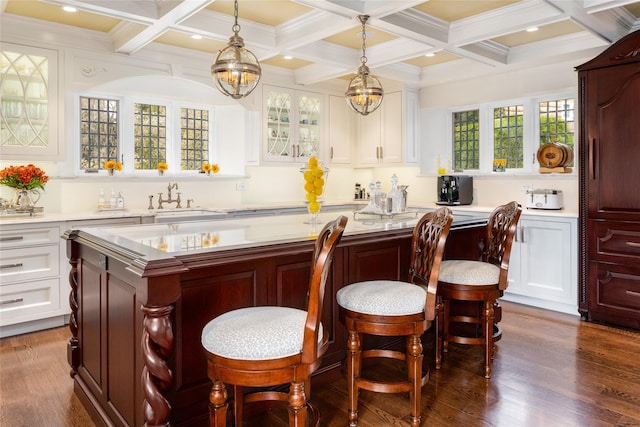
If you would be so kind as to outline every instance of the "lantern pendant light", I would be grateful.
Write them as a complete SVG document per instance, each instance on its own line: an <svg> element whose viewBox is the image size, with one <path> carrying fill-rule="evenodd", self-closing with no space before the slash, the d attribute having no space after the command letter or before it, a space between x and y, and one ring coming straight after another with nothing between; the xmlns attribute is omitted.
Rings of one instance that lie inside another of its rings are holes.
<svg viewBox="0 0 640 427"><path fill-rule="evenodd" d="M239 35L240 27L238 23L238 0L234 0L234 14L235 22L232 28L234 35L230 37L228 46L219 52L215 62L211 67L211 72L217 87L222 93L235 99L239 99L250 94L254 90L258 83L261 76L261 68L257 59L253 53L244 48L244 41Z"/></svg>
<svg viewBox="0 0 640 427"><path fill-rule="evenodd" d="M369 18L368 14L357 16L362 24L362 49L361 64L357 71L357 75L351 80L345 93L346 100L351 109L360 114L367 115L375 110L381 105L384 93L381 83L378 79L369 73L369 69L366 65L367 60L366 53L366 40L365 25Z"/></svg>

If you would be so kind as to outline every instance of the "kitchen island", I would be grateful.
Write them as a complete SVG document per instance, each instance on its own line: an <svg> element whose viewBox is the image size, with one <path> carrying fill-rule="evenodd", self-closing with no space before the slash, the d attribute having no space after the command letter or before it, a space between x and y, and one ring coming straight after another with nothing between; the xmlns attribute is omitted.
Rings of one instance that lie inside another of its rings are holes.
<svg viewBox="0 0 640 427"><path fill-rule="evenodd" d="M70 230L65 233L70 271L71 338L68 347L68 356L76 392L98 424L131 426L186 425L207 425L209 384L206 360L200 344L201 328L211 319L224 312L246 306L275 305L304 308L315 233L327 222L342 214L350 219L336 253L328 281L322 322L331 343L313 382L337 375L344 353L343 329L338 319L334 293L344 285L357 281L375 279L405 280L408 270L411 233L422 211L387 217L354 215L353 211L321 212L318 224L307 224L308 216L300 214L232 219ZM447 246L447 256L478 258L479 240L488 215L484 212L455 215Z"/></svg>

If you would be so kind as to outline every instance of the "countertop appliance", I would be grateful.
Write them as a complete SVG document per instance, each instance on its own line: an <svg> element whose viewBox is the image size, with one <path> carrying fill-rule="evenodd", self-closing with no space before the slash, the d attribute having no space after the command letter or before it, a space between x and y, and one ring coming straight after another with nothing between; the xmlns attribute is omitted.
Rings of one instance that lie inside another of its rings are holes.
<svg viewBox="0 0 640 427"><path fill-rule="evenodd" d="M468 205L472 203L473 199L473 179L471 176L461 175L443 175L438 176L437 185L438 199L435 204L442 205Z"/></svg>
<svg viewBox="0 0 640 427"><path fill-rule="evenodd" d="M558 210L563 209L563 199L561 190L545 189L535 189L526 191L526 207L530 209Z"/></svg>

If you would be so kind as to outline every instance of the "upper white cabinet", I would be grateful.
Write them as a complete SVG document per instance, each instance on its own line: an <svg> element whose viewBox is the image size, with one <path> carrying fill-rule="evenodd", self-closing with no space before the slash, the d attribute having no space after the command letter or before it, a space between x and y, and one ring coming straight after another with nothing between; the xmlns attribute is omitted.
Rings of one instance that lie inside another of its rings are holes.
<svg viewBox="0 0 640 427"><path fill-rule="evenodd" d="M503 298L507 300L573 314L577 315L577 218L566 217L529 215L523 214L519 222L516 236L512 248L509 267L509 285Z"/></svg>
<svg viewBox="0 0 640 427"><path fill-rule="evenodd" d="M268 161L295 161L319 154L321 148L322 106L323 94L307 92L273 86L263 85L264 113L263 160Z"/></svg>
<svg viewBox="0 0 640 427"><path fill-rule="evenodd" d="M58 155L57 124L58 104L57 83L58 51L3 42L0 54L0 94L2 99L0 113L0 153L4 158L25 159L55 159Z"/></svg>
<svg viewBox="0 0 640 427"><path fill-rule="evenodd" d="M357 164L362 165L389 164L400 164L403 160L404 129L403 112L403 100L402 91L385 93L382 105L375 111L366 116L358 116L358 152Z"/></svg>
<svg viewBox="0 0 640 427"><path fill-rule="evenodd" d="M328 140L329 150L328 160L333 164L351 164L353 161L353 147L356 139L355 130L355 113L350 109L345 100L344 96L329 95L329 136Z"/></svg>

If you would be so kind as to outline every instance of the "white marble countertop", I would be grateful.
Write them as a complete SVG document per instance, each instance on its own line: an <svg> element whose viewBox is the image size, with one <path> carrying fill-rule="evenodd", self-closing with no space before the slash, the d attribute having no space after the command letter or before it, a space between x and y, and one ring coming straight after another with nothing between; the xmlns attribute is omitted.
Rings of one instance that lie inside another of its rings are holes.
<svg viewBox="0 0 640 427"><path fill-rule="evenodd" d="M27 215L7 216L0 215L0 224L24 224L69 221L105 219L139 217L148 219L152 223L156 215L174 216L177 221L180 216L189 216L198 211L208 211L212 214L220 213L221 218L231 213L256 212L267 210L283 211L305 208L299 203L293 203L270 204L259 204L209 208L205 207L155 210L139 209L134 209L95 211L55 213L46 212L32 216ZM523 208L523 215L571 217L578 217L577 212L563 210L544 210ZM458 205L449 207L454 213L477 212L484 213L491 212L495 207L468 205ZM367 201L342 201L333 203L324 203L328 208L351 205L360 206L366 205ZM434 209L439 207L433 203L414 204L410 208L421 209Z"/></svg>
<svg viewBox="0 0 640 427"><path fill-rule="evenodd" d="M172 256L203 251L215 251L245 248L304 241L316 238L323 225L341 215L347 216L348 222L344 236L406 229L414 227L418 219L426 210L398 214L392 218L375 215L368 216L354 215L354 209L320 212L317 224L309 224L309 214L270 215L266 216L205 221L193 221L159 224L146 224L120 227L80 228L81 231L140 255L154 258L161 257L162 252ZM453 227L486 223L487 214L480 212L471 212L463 214L455 214Z"/></svg>

